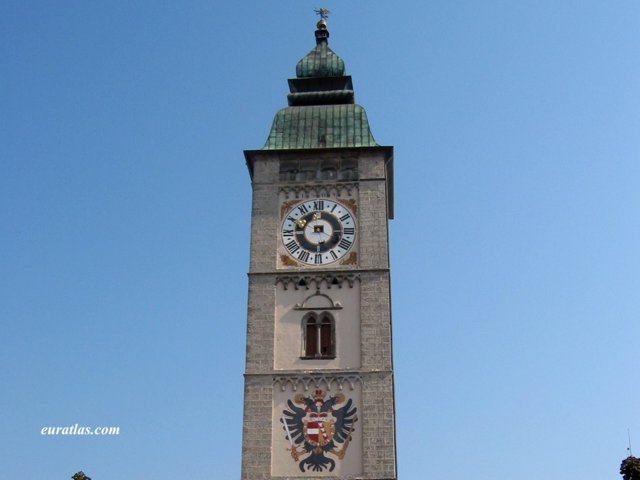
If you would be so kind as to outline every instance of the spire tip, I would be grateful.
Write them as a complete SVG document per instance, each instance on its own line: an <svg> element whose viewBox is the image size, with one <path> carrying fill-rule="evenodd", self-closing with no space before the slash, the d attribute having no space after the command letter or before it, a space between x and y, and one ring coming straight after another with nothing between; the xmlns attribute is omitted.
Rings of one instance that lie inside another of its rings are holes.
<svg viewBox="0 0 640 480"><path fill-rule="evenodd" d="M320 16L320 20L318 21L316 26L320 30L326 30L327 28L327 24L326 20L331 12L328 9L324 8L320 8L314 10L316 14Z"/></svg>

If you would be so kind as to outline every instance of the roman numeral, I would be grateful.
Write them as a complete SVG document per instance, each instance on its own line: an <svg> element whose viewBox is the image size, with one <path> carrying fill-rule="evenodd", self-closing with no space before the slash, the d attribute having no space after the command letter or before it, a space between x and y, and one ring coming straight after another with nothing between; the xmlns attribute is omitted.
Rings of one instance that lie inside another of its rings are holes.
<svg viewBox="0 0 640 480"><path fill-rule="evenodd" d="M330 212L333 213L336 208L337 208L337 204L333 204L335 205L331 208Z"/></svg>
<svg viewBox="0 0 640 480"><path fill-rule="evenodd" d="M322 255L318 253L316 254L315 255L315 264L322 264Z"/></svg>
<svg viewBox="0 0 640 480"><path fill-rule="evenodd" d="M351 227L348 227L343 229L343 233L346 235L351 235L355 234L355 228Z"/></svg>
<svg viewBox="0 0 640 480"><path fill-rule="evenodd" d="M283 230L283 234L282 232L283 237L293 237L295 231L286 229L287 230Z"/></svg>
<svg viewBox="0 0 640 480"><path fill-rule="evenodd" d="M305 262L309 259L310 253L302 249L298 255L298 259L301 261Z"/></svg>
<svg viewBox="0 0 640 480"><path fill-rule="evenodd" d="M313 206L314 210L318 211L319 210L323 210L324 208L324 201L322 200L316 200L318 201L314 201Z"/></svg>
<svg viewBox="0 0 640 480"><path fill-rule="evenodd" d="M339 242L338 246L343 249L346 250L348 250L352 244L352 242L344 238Z"/></svg>
<svg viewBox="0 0 640 480"><path fill-rule="evenodd" d="M338 257L334 251L332 250L331 249L330 253L333 259L333 260L337 260L338 258Z"/></svg>
<svg viewBox="0 0 640 480"><path fill-rule="evenodd" d="M308 211L307 207L304 204L297 207L301 214L303 215L307 213Z"/></svg>
<svg viewBox="0 0 640 480"><path fill-rule="evenodd" d="M297 243L293 240L290 241L290 242L285 245L285 246L289 252L293 254L294 253L300 248Z"/></svg>
<svg viewBox="0 0 640 480"><path fill-rule="evenodd" d="M340 216L340 221L344 222L346 219L350 218L350 214L346 213L348 214L346 214L341 217Z"/></svg>

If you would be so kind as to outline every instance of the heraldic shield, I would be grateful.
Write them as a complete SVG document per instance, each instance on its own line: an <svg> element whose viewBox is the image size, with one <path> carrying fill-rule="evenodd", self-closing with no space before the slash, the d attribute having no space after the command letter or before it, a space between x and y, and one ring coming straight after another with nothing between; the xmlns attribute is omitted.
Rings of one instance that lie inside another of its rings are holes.
<svg viewBox="0 0 640 480"><path fill-rule="evenodd" d="M336 465L335 460L327 455L331 455L341 460L345 457L357 419L356 413L357 409L353 404L352 399L347 399L341 392L326 398L326 392L317 388L312 395L296 394L292 400L287 401L288 409L284 410L280 421L290 446L289 450L294 461L299 463L299 469L303 472L308 471L321 472L326 470L333 471Z"/></svg>

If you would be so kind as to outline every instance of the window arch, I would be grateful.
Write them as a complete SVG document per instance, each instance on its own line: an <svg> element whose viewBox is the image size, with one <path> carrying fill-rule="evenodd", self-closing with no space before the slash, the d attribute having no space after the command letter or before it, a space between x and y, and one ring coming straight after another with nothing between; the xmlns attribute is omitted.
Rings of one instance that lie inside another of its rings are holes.
<svg viewBox="0 0 640 480"><path fill-rule="evenodd" d="M304 317L302 322L303 348L302 357L308 359L320 359L335 358L335 322L333 316L326 312L321 314L311 313Z"/></svg>

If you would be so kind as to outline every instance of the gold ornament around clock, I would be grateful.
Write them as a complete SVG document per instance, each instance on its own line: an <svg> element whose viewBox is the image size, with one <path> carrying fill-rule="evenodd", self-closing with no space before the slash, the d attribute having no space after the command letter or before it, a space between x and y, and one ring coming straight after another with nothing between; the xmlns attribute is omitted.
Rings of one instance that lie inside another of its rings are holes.
<svg viewBox="0 0 640 480"><path fill-rule="evenodd" d="M314 198L297 203L292 206L284 213L280 232L282 243L288 255L297 261L307 265L318 266L329 265L343 258L351 251L356 239L357 229L356 220L352 211L346 204L333 199L323 198Z"/></svg>

